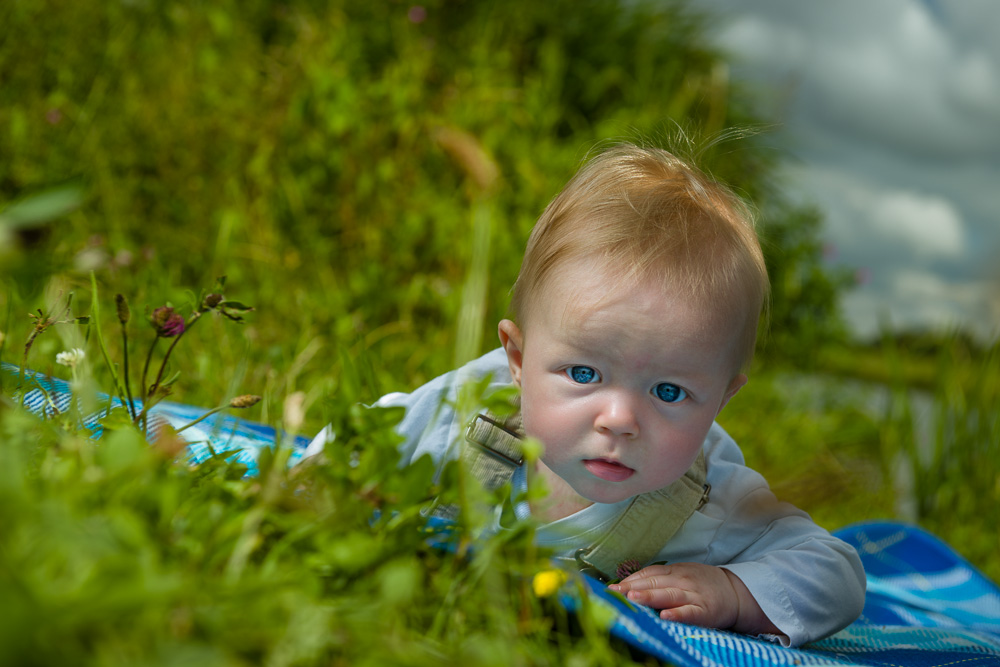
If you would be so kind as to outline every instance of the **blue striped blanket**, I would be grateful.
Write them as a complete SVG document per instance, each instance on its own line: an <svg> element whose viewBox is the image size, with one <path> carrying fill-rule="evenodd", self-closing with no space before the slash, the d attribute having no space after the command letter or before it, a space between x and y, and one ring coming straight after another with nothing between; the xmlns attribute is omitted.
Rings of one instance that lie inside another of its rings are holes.
<svg viewBox="0 0 1000 667"><path fill-rule="evenodd" d="M272 447L278 434L271 426L237 418L224 412L218 412L178 434L187 442L187 457L192 464L202 462L214 454L231 452L229 459L247 466L247 475L257 474L257 459L261 448ZM0 378L3 382L3 388L8 391L31 412L46 416L69 413L72 399L68 382L29 370L24 375L24 391L15 392L20 376L20 367L4 363L0 367ZM206 409L162 400L151 407L148 414L147 431L154 438L164 424L180 429L206 414ZM118 398L100 394L98 398L99 410L80 416L84 426L99 439L103 430L99 420L110 410L124 405ZM292 446L289 464L294 464L300 460L311 439L300 436L292 437L282 434L282 442ZM136 410L141 411L143 402L134 400Z"/></svg>
<svg viewBox="0 0 1000 667"><path fill-rule="evenodd" d="M727 632L694 627L661 620L653 610L627 604L594 579L583 576L591 603L605 606L613 619L610 632L637 651L681 667L717 667L783 665L815 666L832 665L942 667L1000 667L1000 588L943 542L915 526L891 522L857 524L835 532L838 536L857 548L867 573L868 587L864 610L859 620L829 638L793 650L769 642ZM200 462L215 453L232 452L231 458L246 465L250 475L256 473L256 460L261 448L273 446L277 433L270 427L219 413L180 433L189 444L187 454L192 462ZM68 412L71 400L67 383L26 370L25 392L19 398L29 410L42 415ZM155 432L158 424L168 423L177 429L205 414L207 410L163 401L150 409L150 432ZM118 400L104 396L102 411L82 417L97 438L102 433L98 420L107 409L121 404ZM299 461L309 441L306 437L281 438L293 447L291 462ZM3 363L4 389L9 388L20 369ZM566 592L561 599L572 611L579 603L578 593Z"/></svg>
<svg viewBox="0 0 1000 667"><path fill-rule="evenodd" d="M868 588L864 610L859 620L829 638L792 650L746 636L663 621L649 609L628 606L595 580L587 580L591 598L613 609L615 620L610 632L641 651L681 667L716 667L782 665L816 666L829 665L949 667L986 666L1000 667L1000 589L942 541L914 526L891 522L855 524L834 533L858 549L867 575Z"/></svg>

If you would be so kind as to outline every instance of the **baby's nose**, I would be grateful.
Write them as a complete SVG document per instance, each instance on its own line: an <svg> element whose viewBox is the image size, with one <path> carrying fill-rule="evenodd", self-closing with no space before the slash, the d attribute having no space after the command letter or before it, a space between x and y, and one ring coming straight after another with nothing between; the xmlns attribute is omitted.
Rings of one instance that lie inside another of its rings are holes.
<svg viewBox="0 0 1000 667"><path fill-rule="evenodd" d="M594 426L599 432L617 436L633 438L639 434L639 427L636 407L633 403L633 398L622 392L611 395L598 415Z"/></svg>

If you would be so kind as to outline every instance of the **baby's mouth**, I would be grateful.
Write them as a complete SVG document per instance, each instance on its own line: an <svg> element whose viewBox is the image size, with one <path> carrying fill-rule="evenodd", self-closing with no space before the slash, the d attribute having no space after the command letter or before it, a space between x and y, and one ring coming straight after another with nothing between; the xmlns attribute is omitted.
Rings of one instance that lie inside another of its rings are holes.
<svg viewBox="0 0 1000 667"><path fill-rule="evenodd" d="M583 461L585 467L591 474L605 481L618 482L624 481L630 478L636 471L618 462L602 458L588 459Z"/></svg>

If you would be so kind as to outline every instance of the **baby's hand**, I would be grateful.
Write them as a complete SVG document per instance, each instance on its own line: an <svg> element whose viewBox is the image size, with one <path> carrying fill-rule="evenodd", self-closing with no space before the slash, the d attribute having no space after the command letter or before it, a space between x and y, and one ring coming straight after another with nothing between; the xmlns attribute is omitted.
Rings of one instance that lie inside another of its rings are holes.
<svg viewBox="0 0 1000 667"><path fill-rule="evenodd" d="M688 562L665 565L652 565L608 587L623 594L630 601L660 610L660 617L666 620L719 629L728 629L756 634L780 632L766 617L742 581L728 570L704 564Z"/></svg>

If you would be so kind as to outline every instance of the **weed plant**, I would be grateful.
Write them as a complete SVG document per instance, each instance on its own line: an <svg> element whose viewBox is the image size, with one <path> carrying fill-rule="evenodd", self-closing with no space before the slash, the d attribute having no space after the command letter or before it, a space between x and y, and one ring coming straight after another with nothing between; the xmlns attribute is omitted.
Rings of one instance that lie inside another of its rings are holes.
<svg viewBox="0 0 1000 667"><path fill-rule="evenodd" d="M24 410L19 399L32 385L32 378L11 371L0 397L0 525L3 537L0 553L0 642L4 647L4 664L434 664L624 664L632 662L607 636L608 613L586 602L572 620L535 582L553 567L533 545L533 528L529 521L490 540L477 539L474 493L456 465L445 468L440 485L431 484L435 466L428 457L401 469L395 431L401 411L360 407L356 401L344 402L330 423L338 438L322 455L290 468L288 444L263 450L255 477L222 453L196 465L186 464L181 444L171 432L148 433L141 406L130 411L126 389L119 390L122 407L109 411L93 400L104 431L96 442L75 403L60 414L51 388L44 418ZM227 300L213 292L187 318L155 308L149 317L156 337L180 338L181 326L224 308ZM78 397L95 396L82 347L57 355ZM467 509L446 535L432 533L425 512L434 501ZM28 337L32 344L58 326L96 326L100 318L93 315L56 321L41 315ZM162 385L158 377L145 397L147 406ZM116 368L111 374L125 387L129 382ZM119 297L118 324L128 322ZM476 406L486 399L469 395Z"/></svg>

